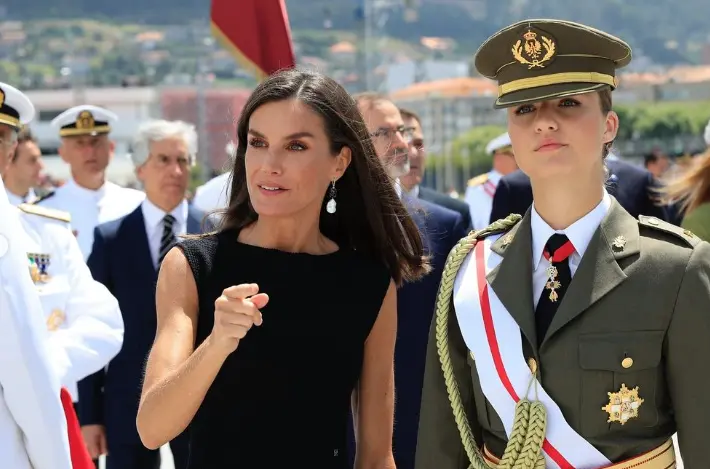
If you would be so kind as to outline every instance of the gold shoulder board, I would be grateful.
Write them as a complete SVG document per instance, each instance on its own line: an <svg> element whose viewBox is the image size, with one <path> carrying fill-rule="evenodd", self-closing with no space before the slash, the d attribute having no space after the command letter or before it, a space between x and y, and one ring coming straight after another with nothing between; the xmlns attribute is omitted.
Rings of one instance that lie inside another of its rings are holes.
<svg viewBox="0 0 710 469"><path fill-rule="evenodd" d="M656 217L641 215L639 215L638 220L640 225L671 234L685 242L689 247L693 248L702 241L701 239L690 231L682 228L660 219Z"/></svg>
<svg viewBox="0 0 710 469"><path fill-rule="evenodd" d="M468 181L467 185L470 187L481 185L487 182L489 178L488 174L484 172L484 174L479 175L472 178Z"/></svg>
<svg viewBox="0 0 710 469"><path fill-rule="evenodd" d="M61 221L63 222L70 223L71 217L68 212L48 208L38 205L24 203L17 206L19 209L26 213L43 217Z"/></svg>

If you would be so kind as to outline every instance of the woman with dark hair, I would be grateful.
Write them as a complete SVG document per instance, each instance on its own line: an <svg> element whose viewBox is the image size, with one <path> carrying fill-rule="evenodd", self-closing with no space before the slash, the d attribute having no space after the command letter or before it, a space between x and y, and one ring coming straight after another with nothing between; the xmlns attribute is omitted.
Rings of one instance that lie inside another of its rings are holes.
<svg viewBox="0 0 710 469"><path fill-rule="evenodd" d="M630 63L631 49L623 40L587 26L562 20L532 19L513 24L492 35L480 48L474 60L479 73L498 82L497 108L506 108L510 136L518 166L530 178L534 202L524 215L514 214L462 239L450 254L443 272L427 358L415 469L523 469L671 469L677 464L672 436L677 433L683 461L687 469L707 468L710 404L706 396L710 378L700 370L710 356L710 245L691 233L649 215L631 216L605 188L605 160L618 130L619 118L612 110L612 91L617 85L617 70Z"/></svg>
<svg viewBox="0 0 710 469"><path fill-rule="evenodd" d="M336 81L317 73L289 70L271 76L257 87L244 107L237 129L238 147L232 173L230 201L218 232L180 243L163 261L157 285L158 333L148 361L137 424L143 444L156 449L190 426L191 440L190 468L272 468L304 465L313 468L346 468L347 418L352 399L358 441L357 468L394 468L391 445L393 421L393 358L396 329L396 285L424 276L428 267L418 229L407 214L374 150L354 101Z"/></svg>

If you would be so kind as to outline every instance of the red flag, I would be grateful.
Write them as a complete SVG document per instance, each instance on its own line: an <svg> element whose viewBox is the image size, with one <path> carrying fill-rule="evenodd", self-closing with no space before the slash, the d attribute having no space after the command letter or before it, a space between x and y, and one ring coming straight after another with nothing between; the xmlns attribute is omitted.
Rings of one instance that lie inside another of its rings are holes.
<svg viewBox="0 0 710 469"><path fill-rule="evenodd" d="M287 13L284 0L212 0L211 11L211 27L213 35L234 55L241 65L255 73L259 80L281 69L293 67L295 62Z"/></svg>
<svg viewBox="0 0 710 469"><path fill-rule="evenodd" d="M68 435L71 459L73 469L94 469L95 466L92 461L82 435L79 422L75 412L71 396L66 388L61 388L60 393L61 402L64 409L67 422Z"/></svg>

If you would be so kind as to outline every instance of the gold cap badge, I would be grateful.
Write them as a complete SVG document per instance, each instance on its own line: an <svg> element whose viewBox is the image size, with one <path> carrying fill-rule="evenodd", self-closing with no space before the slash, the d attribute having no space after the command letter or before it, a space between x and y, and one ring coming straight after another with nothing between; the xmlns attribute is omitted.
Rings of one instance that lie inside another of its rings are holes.
<svg viewBox="0 0 710 469"><path fill-rule="evenodd" d="M4 104L5 99L5 95L3 91L0 88L0 106L1 108Z"/></svg>
<svg viewBox="0 0 710 469"><path fill-rule="evenodd" d="M77 117L76 124L76 128L84 130L87 129L93 129L95 126L95 119L90 111L81 111Z"/></svg>
<svg viewBox="0 0 710 469"><path fill-rule="evenodd" d="M556 41L550 37L545 36L528 29L522 36L524 40L518 40L511 49L513 56L520 64L527 65L529 69L546 67L556 54Z"/></svg>

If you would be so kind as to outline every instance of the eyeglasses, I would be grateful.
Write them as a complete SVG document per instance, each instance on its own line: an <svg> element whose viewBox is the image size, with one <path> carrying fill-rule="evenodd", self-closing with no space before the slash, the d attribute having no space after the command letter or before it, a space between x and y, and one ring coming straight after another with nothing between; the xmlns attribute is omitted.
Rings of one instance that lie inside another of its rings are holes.
<svg viewBox="0 0 710 469"><path fill-rule="evenodd" d="M414 127L406 127L402 125L395 128L385 128L383 127L378 129L374 132L370 133L371 138L383 138L389 141L391 141L398 132L401 135L405 141L409 142L413 138Z"/></svg>

